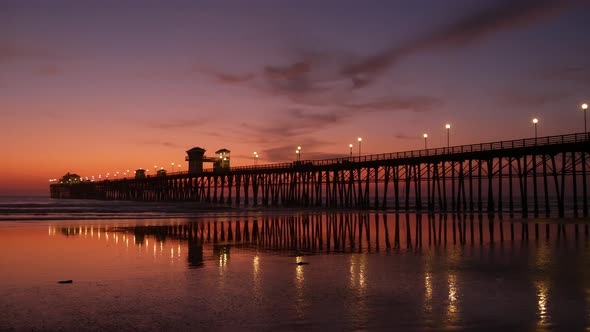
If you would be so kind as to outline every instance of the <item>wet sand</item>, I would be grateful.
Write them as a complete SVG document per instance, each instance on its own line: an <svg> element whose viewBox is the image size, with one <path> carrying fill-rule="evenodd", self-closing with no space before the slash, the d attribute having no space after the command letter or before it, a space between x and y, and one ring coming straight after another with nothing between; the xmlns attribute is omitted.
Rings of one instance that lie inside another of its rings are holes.
<svg viewBox="0 0 590 332"><path fill-rule="evenodd" d="M525 226L486 220L476 221L435 218L417 221L416 215L409 217L369 213L332 215L214 216L196 219L73 220L4 223L0 225L0 268L3 272L0 288L0 330L202 330L206 331L345 330L490 330L580 330L589 326L588 238L581 232L575 237L573 223L558 231L557 224L540 224L537 240L533 224L526 226L530 239L523 239ZM72 284L57 284L59 280L73 279ZM549 240L543 239L548 229Z"/></svg>

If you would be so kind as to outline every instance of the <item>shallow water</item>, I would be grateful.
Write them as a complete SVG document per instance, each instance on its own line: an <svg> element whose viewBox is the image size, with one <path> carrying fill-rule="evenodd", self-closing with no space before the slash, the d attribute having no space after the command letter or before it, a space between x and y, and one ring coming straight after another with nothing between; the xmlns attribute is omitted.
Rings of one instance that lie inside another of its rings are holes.
<svg viewBox="0 0 590 332"><path fill-rule="evenodd" d="M229 330L501 330L583 330L590 326L589 236L582 220L510 220L474 215L427 215L362 212L246 211L242 210L169 213L159 211L145 218L148 209L132 202L120 205L144 211L129 218L111 218L100 211L113 210L110 201L93 208L79 202L93 218L70 219L26 217L26 221L5 219L0 225L0 330ZM57 284L59 280L73 279L73 284Z"/></svg>

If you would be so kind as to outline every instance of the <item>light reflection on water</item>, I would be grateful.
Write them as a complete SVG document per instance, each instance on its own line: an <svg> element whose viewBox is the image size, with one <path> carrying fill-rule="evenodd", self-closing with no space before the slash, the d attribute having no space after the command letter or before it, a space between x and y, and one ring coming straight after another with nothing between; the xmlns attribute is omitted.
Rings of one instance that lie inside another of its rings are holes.
<svg viewBox="0 0 590 332"><path fill-rule="evenodd" d="M538 322L537 322L539 326L545 326L549 322L548 311L548 288L546 282L540 281L535 281L535 286L537 294L538 314Z"/></svg>
<svg viewBox="0 0 590 332"><path fill-rule="evenodd" d="M460 318L458 298L458 289L457 276L453 274L449 274L447 278L448 288L448 299L447 320L449 325L454 326L459 322Z"/></svg>
<svg viewBox="0 0 590 332"><path fill-rule="evenodd" d="M296 295L295 306L296 317L298 320L305 319L306 315L305 313L306 309L305 283L304 266L298 264L303 262L302 258L299 255L296 259L295 276L294 282L295 284L295 291Z"/></svg>
<svg viewBox="0 0 590 332"><path fill-rule="evenodd" d="M352 291L352 297L354 300L353 304L349 308L351 317L353 317L353 326L356 328L361 328L366 326L369 318L368 311L368 301L366 280L367 266L367 258L365 254L356 254L350 256L350 288Z"/></svg>
<svg viewBox="0 0 590 332"><path fill-rule="evenodd" d="M425 310L427 307L430 311L433 304L429 303L432 301L432 293L433 289L432 280L432 276L430 272L425 272L424 275L425 298Z"/></svg>
<svg viewBox="0 0 590 332"><path fill-rule="evenodd" d="M39 284L40 275L59 279L57 271L67 271L81 281L145 278L161 278L162 274L187 275L186 279L174 279L174 286L205 298L207 308L194 306L189 297L174 298L190 308L223 315L251 326L289 329L329 322L331 328L375 329L400 327L404 329L450 329L465 327L509 327L527 330L588 327L590 311L589 282L588 250L589 235L580 227L569 222L550 220L540 224L496 219L478 215L430 215L343 212L332 214L250 215L216 218L133 221L128 223L103 221L98 224L82 221L53 223L44 228L30 227L22 231L0 228L0 241L3 255L0 268L9 272L3 283L10 289L16 289L28 283ZM16 234L27 248L40 248L56 255L68 250L68 257L42 265L42 255L36 256L29 250L9 260L5 258ZM12 266L26 254L32 265L20 271ZM159 280L153 286L168 301L171 293ZM225 313L226 306L239 308L236 313ZM95 268L86 266L84 259L97 262ZM552 309L566 306L571 309L566 313ZM21 310L32 304L21 298Z"/></svg>

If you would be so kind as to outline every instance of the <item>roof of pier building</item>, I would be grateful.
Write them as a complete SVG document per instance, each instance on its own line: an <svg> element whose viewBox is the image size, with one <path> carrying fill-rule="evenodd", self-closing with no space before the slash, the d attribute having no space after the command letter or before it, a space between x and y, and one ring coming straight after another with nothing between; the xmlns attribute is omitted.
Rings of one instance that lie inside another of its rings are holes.
<svg viewBox="0 0 590 332"><path fill-rule="evenodd" d="M198 147L194 147L191 149L186 151L187 153L190 152L205 152L206 150L202 148Z"/></svg>

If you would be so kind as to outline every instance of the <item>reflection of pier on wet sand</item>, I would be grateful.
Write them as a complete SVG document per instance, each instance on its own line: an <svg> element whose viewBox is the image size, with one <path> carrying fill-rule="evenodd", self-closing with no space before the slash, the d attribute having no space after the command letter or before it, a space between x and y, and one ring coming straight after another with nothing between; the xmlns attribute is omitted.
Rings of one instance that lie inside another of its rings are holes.
<svg viewBox="0 0 590 332"><path fill-rule="evenodd" d="M566 220L507 220L479 214L398 214L367 212L341 212L328 214L213 216L191 221L184 219L139 221L146 224L126 226L119 221L98 227L85 224L62 228L50 227L49 236L65 236L107 243L101 248L110 255L128 255L132 260L145 258L152 264L163 264L163 269L173 269L185 264L190 268L203 268L180 279L194 284L194 288L187 288L187 294L213 294L214 298L234 284L233 290L251 301L262 303L279 294L284 301L273 302L273 306L285 305L287 311L299 320L309 320L322 307L327 306L348 319L344 326L360 326L372 330L384 324L404 327L404 323L429 329L440 330L474 326L499 330L508 326L510 330L530 330L557 327L573 327L565 330L577 330L588 323L587 312L590 307L586 295L587 249L590 239L586 227ZM402 321L391 317L391 311L404 317ZM178 286L183 293L186 284ZM310 265L297 265L306 261Z"/></svg>
<svg viewBox="0 0 590 332"><path fill-rule="evenodd" d="M394 214L361 212L357 213L342 212L330 214L307 214L283 216L238 217L190 222L167 225L116 227L109 228L111 233L133 234L133 243L142 244L148 237L159 243L169 238L189 241L189 251L205 244L255 250L265 250L298 254L345 252L367 252L383 250L414 249L453 245L470 246L523 243L530 241L553 241L565 243L589 239L588 226L548 219L537 223L531 220L515 221L505 221L494 217L477 214L456 215L452 214ZM72 236L87 232L88 226L78 226L59 229L63 235ZM101 232L93 227L92 232Z"/></svg>

